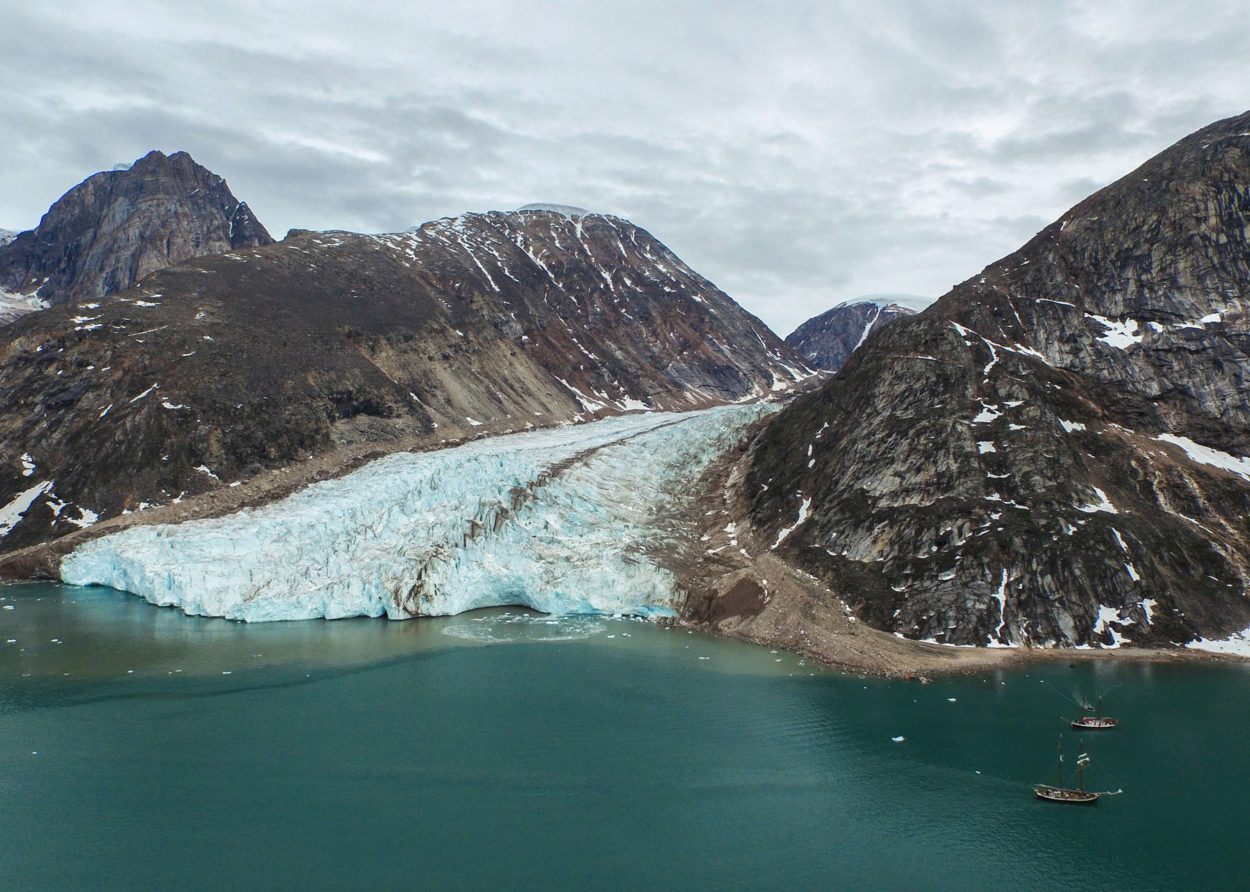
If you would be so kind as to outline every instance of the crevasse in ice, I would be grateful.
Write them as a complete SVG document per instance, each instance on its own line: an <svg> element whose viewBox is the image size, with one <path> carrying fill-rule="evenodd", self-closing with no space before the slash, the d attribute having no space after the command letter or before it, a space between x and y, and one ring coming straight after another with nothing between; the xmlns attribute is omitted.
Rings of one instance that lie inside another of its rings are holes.
<svg viewBox="0 0 1250 892"><path fill-rule="evenodd" d="M61 574L66 583L108 585L190 613L253 621L326 617L445 615L487 606L520 605L551 613L671 615L679 595L673 575L654 559L680 538L680 510L692 494L691 482L719 454L732 445L743 428L771 408L749 404L681 414L655 413L618 417L588 424L486 439L435 452L391 454L341 478L316 484L280 502L222 517L175 525L135 527L83 544L63 560Z"/></svg>

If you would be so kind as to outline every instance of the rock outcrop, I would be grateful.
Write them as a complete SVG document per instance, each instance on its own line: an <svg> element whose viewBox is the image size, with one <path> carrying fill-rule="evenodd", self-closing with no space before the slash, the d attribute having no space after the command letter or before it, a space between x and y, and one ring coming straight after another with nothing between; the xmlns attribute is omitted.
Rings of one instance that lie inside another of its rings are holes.
<svg viewBox="0 0 1250 892"><path fill-rule="evenodd" d="M922 299L899 295L881 295L864 297L842 303L803 323L785 338L785 343L797 352L813 368L829 371L839 370L852 352L864 342L868 335L894 320L915 314L917 306L927 302Z"/></svg>
<svg viewBox="0 0 1250 892"><path fill-rule="evenodd" d="M6 243L0 240L0 293L34 298L48 306L95 300L129 287L152 272L191 259L241 248L270 244L274 241L245 204L234 198L224 179L201 167L184 151L167 156L154 150L127 169L103 172L91 176L53 204L36 229L18 234Z"/></svg>
<svg viewBox="0 0 1250 892"><path fill-rule="evenodd" d="M216 496L318 457L431 447L464 438L581 420L636 409L689 409L784 392L810 373L776 336L642 229L613 216L524 211L465 215L389 236L294 231L281 243L238 250L161 270L120 294L27 315L0 332L0 483L0 510L9 512L10 529L0 525L0 552L47 541L94 521L206 494Z"/></svg>
<svg viewBox="0 0 1250 892"><path fill-rule="evenodd" d="M824 581L871 625L912 638L959 644L1163 644L1226 636L1250 625L1250 460L1250 368L1250 113L1214 124L1182 141L1075 207L1018 251L953 289L928 310L872 334L830 382L781 411L754 447L741 495L756 527L777 552Z"/></svg>

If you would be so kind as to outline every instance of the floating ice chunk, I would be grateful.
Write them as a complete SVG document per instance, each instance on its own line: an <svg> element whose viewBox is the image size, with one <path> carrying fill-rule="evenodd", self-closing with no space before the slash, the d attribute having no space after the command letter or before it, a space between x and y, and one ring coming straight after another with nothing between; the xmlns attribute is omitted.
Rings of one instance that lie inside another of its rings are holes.
<svg viewBox="0 0 1250 892"><path fill-rule="evenodd" d="M898 736L894 736L890 739L896 743L903 742L905 739L905 737L900 735Z"/></svg>

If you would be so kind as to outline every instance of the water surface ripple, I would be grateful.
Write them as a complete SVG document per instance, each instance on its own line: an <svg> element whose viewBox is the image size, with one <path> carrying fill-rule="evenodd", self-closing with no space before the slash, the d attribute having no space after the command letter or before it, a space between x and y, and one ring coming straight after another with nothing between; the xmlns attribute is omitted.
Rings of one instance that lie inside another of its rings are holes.
<svg viewBox="0 0 1250 892"><path fill-rule="evenodd" d="M795 657L630 620L579 618L566 622L512 609L406 623L363 620L252 625L190 617L108 590L25 584L0 588L0 806L5 819L0 888L691 888L1058 889L1095 880L1101 889L1242 888L1249 862L1240 827L1250 770L1240 756L1250 732L1250 673L1241 667L1064 664L917 684L816 671ZM1052 778L1057 737L1080 697L1101 693L1122 725L1110 735L1063 734L1069 758L1090 753L1092 787L1126 791L1089 809L1035 802L1029 785Z"/></svg>

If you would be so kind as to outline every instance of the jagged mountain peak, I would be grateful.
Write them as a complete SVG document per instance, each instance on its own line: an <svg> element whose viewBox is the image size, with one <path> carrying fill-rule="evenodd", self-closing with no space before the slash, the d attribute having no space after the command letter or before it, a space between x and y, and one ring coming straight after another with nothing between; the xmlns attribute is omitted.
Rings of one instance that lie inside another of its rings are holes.
<svg viewBox="0 0 1250 892"><path fill-rule="evenodd" d="M785 343L798 352L811 366L827 371L837 371L848 358L871 334L890 322L911 315L931 302L915 295L865 295L845 301L801 324L785 339Z"/></svg>
<svg viewBox="0 0 1250 892"><path fill-rule="evenodd" d="M0 289L50 305L96 299L129 286L158 269L191 259L234 249L272 243L273 239L246 205L234 197L224 179L196 163L187 152L163 153L154 149L127 168L94 173L55 202L35 230L24 232L0 247Z"/></svg>

